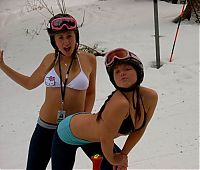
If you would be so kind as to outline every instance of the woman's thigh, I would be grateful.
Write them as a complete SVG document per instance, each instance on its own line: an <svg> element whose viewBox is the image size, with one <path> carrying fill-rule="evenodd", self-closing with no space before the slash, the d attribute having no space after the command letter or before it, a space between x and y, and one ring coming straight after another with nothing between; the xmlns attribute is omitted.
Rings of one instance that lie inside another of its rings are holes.
<svg viewBox="0 0 200 170"><path fill-rule="evenodd" d="M37 124L32 136L29 147L28 157L27 164L27 170L34 170L36 169L45 170L47 166L51 156L51 151L52 141L55 131L55 129L48 129L44 128Z"/></svg>
<svg viewBox="0 0 200 170"><path fill-rule="evenodd" d="M67 144L62 141L59 137L57 133L58 132L56 132L53 139L52 148L51 156L52 160L51 159L52 165L52 170L72 170L74 165L76 152L78 146L72 145Z"/></svg>

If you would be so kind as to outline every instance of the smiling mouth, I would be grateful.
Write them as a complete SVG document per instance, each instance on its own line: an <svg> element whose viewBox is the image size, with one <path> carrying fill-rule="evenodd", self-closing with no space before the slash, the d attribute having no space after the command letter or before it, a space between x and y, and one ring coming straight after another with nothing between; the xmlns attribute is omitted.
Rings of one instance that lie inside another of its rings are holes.
<svg viewBox="0 0 200 170"><path fill-rule="evenodd" d="M69 52L71 48L72 47L67 47L69 48L64 48L65 53L66 52Z"/></svg>

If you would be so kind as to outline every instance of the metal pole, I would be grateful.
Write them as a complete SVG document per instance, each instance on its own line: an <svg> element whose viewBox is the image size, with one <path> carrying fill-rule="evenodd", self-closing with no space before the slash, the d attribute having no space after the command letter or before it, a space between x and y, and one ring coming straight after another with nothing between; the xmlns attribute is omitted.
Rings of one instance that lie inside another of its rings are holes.
<svg viewBox="0 0 200 170"><path fill-rule="evenodd" d="M155 33L155 37L156 53L156 64L157 68L160 68L160 53L159 38L159 28L158 13L158 4L157 0L154 0L154 19Z"/></svg>
<svg viewBox="0 0 200 170"><path fill-rule="evenodd" d="M185 8L186 3L184 2L181 12L180 16L179 17L178 25L175 36L173 45L170 57L169 62L172 62L172 59L175 46L177 37L178 35L180 25L182 20L182 16Z"/></svg>

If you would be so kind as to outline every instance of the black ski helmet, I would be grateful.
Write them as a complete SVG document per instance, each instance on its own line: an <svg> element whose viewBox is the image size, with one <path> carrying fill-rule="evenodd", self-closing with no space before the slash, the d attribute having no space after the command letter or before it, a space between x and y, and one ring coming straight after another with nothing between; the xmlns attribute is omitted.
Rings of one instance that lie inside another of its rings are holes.
<svg viewBox="0 0 200 170"><path fill-rule="evenodd" d="M69 29L67 27L63 27L62 29L58 31L56 29L56 31L52 29L51 24L50 25L51 21L52 21L57 18L68 18L66 17L73 18L76 22L75 18L68 14L60 14L62 13L58 14L54 16L50 19L47 27L47 31L50 37L51 45L52 45L54 49L58 50L58 47L56 45L54 36L56 36L54 35L62 32L69 31ZM76 44L77 42L79 46L79 33L78 26L73 30L75 32L76 40Z"/></svg>
<svg viewBox="0 0 200 170"><path fill-rule="evenodd" d="M121 48L117 48L113 50L112 50L105 55L105 63L107 72L109 76L110 80L116 89L120 90L121 91L126 92L133 91L137 86L141 86L140 85L143 80L144 76L144 72L143 65L139 58L133 53L125 49ZM136 71L137 75L137 80L135 84L128 88L124 88L117 86L117 85L114 80L114 74L113 76L114 69L117 64L123 64L123 63L131 65ZM125 54L125 56L117 56L117 53L120 51L124 53L122 54ZM112 61L108 62L108 58L110 57L111 54L113 57Z"/></svg>

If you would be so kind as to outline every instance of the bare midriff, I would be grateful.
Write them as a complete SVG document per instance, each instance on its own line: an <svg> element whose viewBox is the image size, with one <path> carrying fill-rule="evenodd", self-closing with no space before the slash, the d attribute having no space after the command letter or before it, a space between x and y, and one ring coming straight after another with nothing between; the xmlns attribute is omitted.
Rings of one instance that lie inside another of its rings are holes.
<svg viewBox="0 0 200 170"><path fill-rule="evenodd" d="M57 123L57 114L59 109L60 111L61 107L61 93L60 88L46 88L46 93L45 100L43 104L39 113L40 118L44 121L48 123L52 123L55 124ZM85 107L85 103L86 91L75 90L73 89L67 88L65 93L64 108L65 112L66 110L66 116L78 112L83 112Z"/></svg>

